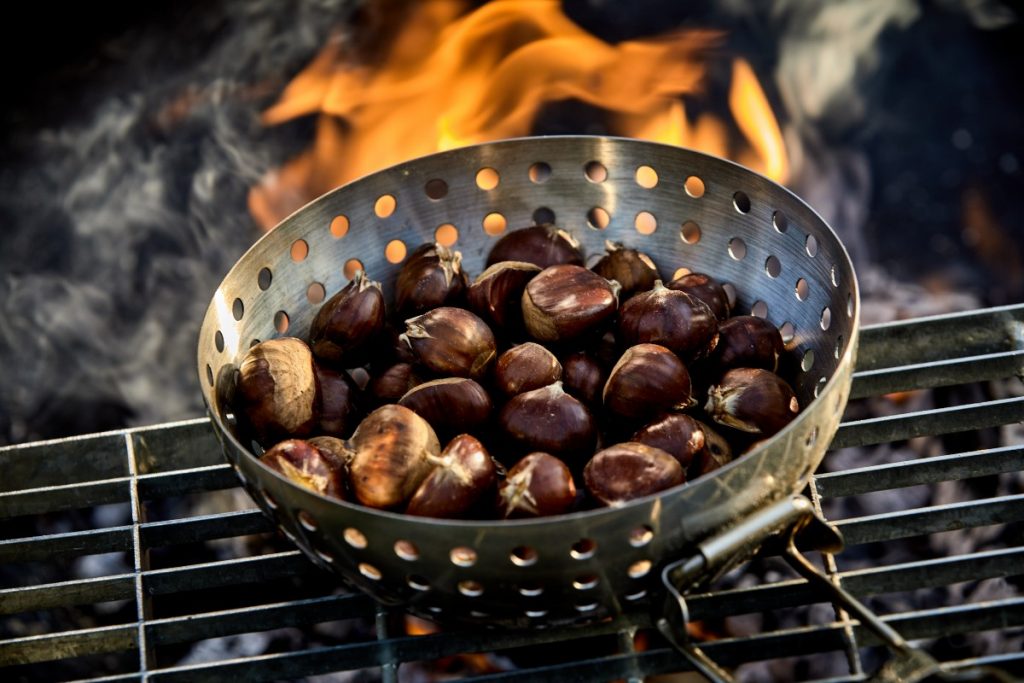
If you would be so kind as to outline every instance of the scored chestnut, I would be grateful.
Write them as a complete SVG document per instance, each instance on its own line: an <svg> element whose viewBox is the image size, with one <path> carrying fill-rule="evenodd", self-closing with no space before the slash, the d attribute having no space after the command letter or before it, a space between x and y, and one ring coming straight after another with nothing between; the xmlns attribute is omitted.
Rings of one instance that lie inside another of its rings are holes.
<svg viewBox="0 0 1024 683"><path fill-rule="evenodd" d="M499 239L489 253L486 263L488 267L503 261L517 261L531 263L543 269L553 265L564 264L583 265L583 256L579 244L573 236L551 224L542 224L512 231Z"/></svg>
<svg viewBox="0 0 1024 683"><path fill-rule="evenodd" d="M385 304L380 282L371 281L363 271L357 271L352 281L323 304L311 324L309 336L310 347L317 358L340 367L354 368L365 360L385 326Z"/></svg>
<svg viewBox="0 0 1024 683"><path fill-rule="evenodd" d="M411 388L397 403L412 410L425 419L437 431L447 434L460 431L471 431L485 422L489 418L492 408L492 402L486 390L471 378L444 378L423 383Z"/></svg>
<svg viewBox="0 0 1024 683"><path fill-rule="evenodd" d="M515 261L502 261L489 267L478 276L468 288L466 296L469 307L487 322L502 330L509 329L514 330L522 326L521 296L528 282L541 271L540 267L531 263Z"/></svg>
<svg viewBox="0 0 1024 683"><path fill-rule="evenodd" d="M499 427L511 441L525 451L537 450L568 459L584 458L593 452L597 436L597 429L591 413L581 402L564 391L560 381L548 386L516 395L504 407L499 416Z"/></svg>
<svg viewBox="0 0 1024 683"><path fill-rule="evenodd" d="M779 330L768 320L754 316L735 316L720 325L718 343L710 358L711 362L719 372L734 368L760 368L774 372L777 372L779 359L784 349L784 344Z"/></svg>
<svg viewBox="0 0 1024 683"><path fill-rule="evenodd" d="M236 397L239 402L240 412L251 427L257 440L264 445L271 444L288 437L304 437L312 433L317 426L317 385L312 354L305 342L297 338L283 337L262 342L249 349L240 363Z"/></svg>
<svg viewBox="0 0 1024 683"><path fill-rule="evenodd" d="M687 273L673 280L666 285L669 289L681 291L701 300L709 306L719 321L724 321L729 317L730 311L729 297L723 286L716 280L708 275L701 273Z"/></svg>
<svg viewBox="0 0 1024 683"><path fill-rule="evenodd" d="M718 337L718 322L710 308L702 301L683 292L668 289L658 280L651 291L639 293L623 305L620 312L619 330L623 343L630 346L642 343L654 343L664 346L688 361L704 356L715 347Z"/></svg>
<svg viewBox="0 0 1024 683"><path fill-rule="evenodd" d="M547 453L534 452L521 459L509 470L505 479L498 486L498 512L504 518L518 518L539 517L560 514L568 511L575 502L576 487L569 469L564 462Z"/></svg>
<svg viewBox="0 0 1024 683"><path fill-rule="evenodd" d="M528 342L511 348L499 357L494 367L494 385L507 397L549 385L561 379L562 375L562 367L555 355L538 343Z"/></svg>
<svg viewBox="0 0 1024 683"><path fill-rule="evenodd" d="M557 265L545 269L528 283L521 298L523 318L527 331L534 339L545 342L564 342L573 340L599 328L601 324L613 316L618 308L618 283L609 281L593 272L577 265Z"/></svg>
<svg viewBox="0 0 1024 683"><path fill-rule="evenodd" d="M778 432L793 420L800 411L799 403L791 387L779 376L767 370L756 368L736 368L726 372L717 384L709 389L706 411L716 422L749 433L770 436Z"/></svg>
<svg viewBox="0 0 1024 683"><path fill-rule="evenodd" d="M350 440L351 459L350 464L350 479L352 491L360 503L369 507L385 509L394 508L404 504L429 474L440 451L440 444L434 431L426 421L410 409L397 405L385 405L372 412L359 424Z"/></svg>
<svg viewBox="0 0 1024 683"><path fill-rule="evenodd" d="M298 439L290 439L275 444L260 457L260 461L284 476L290 481L321 495L344 499L344 469L343 465L325 454L313 443Z"/></svg>
<svg viewBox="0 0 1024 683"><path fill-rule="evenodd" d="M452 251L443 245L428 243L420 246L412 252L403 264L396 277L395 288L395 306L399 315L404 317L418 314L439 306L458 304L468 286L468 279L461 266L462 252Z"/></svg>
<svg viewBox="0 0 1024 683"><path fill-rule="evenodd" d="M631 422L647 420L662 412L687 409L692 406L691 383L688 371L682 361L666 347L654 344L639 344L627 349L612 370L602 392L602 399L606 409L616 416Z"/></svg>
<svg viewBox="0 0 1024 683"><path fill-rule="evenodd" d="M673 413L662 416L641 428L631 437L631 441L642 443L662 450L673 456L687 472L695 472L695 477L731 460L731 449L727 441L703 422L688 415Z"/></svg>
<svg viewBox="0 0 1024 683"><path fill-rule="evenodd" d="M631 500L658 492L683 483L685 479L684 469L674 457L662 450L642 443L626 442L611 446L596 453L584 468L584 481L587 491L603 506L619 506Z"/></svg>
<svg viewBox="0 0 1024 683"><path fill-rule="evenodd" d="M420 363L436 374L480 379L485 375L496 356L496 341L491 329L477 316L468 310L452 307L440 307L406 321L406 331L401 338L412 349Z"/></svg>
<svg viewBox="0 0 1024 683"><path fill-rule="evenodd" d="M457 518L464 517L481 500L493 493L497 480L497 466L481 442L469 434L461 434L452 440L436 459L434 468L413 494L406 509L406 514L417 516L441 518Z"/></svg>
<svg viewBox="0 0 1024 683"><path fill-rule="evenodd" d="M596 273L606 279L617 281L621 287L620 298L624 301L639 292L650 290L658 279L658 271L652 259L647 255L632 248L625 247L621 244L607 240L605 244L606 253L591 269Z"/></svg>

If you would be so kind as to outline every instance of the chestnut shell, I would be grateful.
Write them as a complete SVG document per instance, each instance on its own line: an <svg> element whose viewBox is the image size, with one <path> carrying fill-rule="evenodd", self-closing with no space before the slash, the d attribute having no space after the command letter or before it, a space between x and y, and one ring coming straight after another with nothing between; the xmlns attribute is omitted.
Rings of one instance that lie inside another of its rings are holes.
<svg viewBox="0 0 1024 683"><path fill-rule="evenodd" d="M674 457L662 450L642 443L626 442L611 446L596 453L584 469L584 480L587 491L601 504L607 506L619 506L631 500L655 493L683 483L685 479L684 469Z"/></svg>

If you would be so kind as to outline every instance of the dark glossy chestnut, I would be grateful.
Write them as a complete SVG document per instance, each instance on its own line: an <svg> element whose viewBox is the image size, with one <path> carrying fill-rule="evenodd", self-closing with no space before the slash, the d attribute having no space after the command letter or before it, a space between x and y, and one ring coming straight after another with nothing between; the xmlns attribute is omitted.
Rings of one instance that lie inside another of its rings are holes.
<svg viewBox="0 0 1024 683"><path fill-rule="evenodd" d="M331 458L324 455L317 447L306 441L299 439L290 439L275 444L260 457L260 461L284 476L290 481L321 495L344 499L344 467Z"/></svg>
<svg viewBox="0 0 1024 683"><path fill-rule="evenodd" d="M619 321L619 333L622 342L628 346L644 343L659 344L669 349L681 358L688 361L704 356L714 348L717 342L718 323L713 312L704 302L685 293L665 288L659 280L651 291L639 293L621 307Z"/></svg>
<svg viewBox="0 0 1024 683"><path fill-rule="evenodd" d="M346 439L352 432L362 416L362 403L359 389L347 372L334 370L315 362L314 368L318 391L317 413L318 417L317 432Z"/></svg>
<svg viewBox="0 0 1024 683"><path fill-rule="evenodd" d="M426 420L437 432L448 435L462 431L470 432L486 422L491 413L492 405L490 397L484 388L475 381L467 378L445 378L421 383L401 397L398 404L411 409Z"/></svg>
<svg viewBox="0 0 1024 683"><path fill-rule="evenodd" d="M257 440L265 446L289 437L304 437L312 434L317 425L317 408L318 396L313 356L307 344L298 338L285 337L262 342L250 348L240 363L236 397L243 419L251 428Z"/></svg>
<svg viewBox="0 0 1024 683"><path fill-rule="evenodd" d="M638 292L650 290L659 277L657 269L651 258L645 254L637 250L609 240L605 244L606 254L591 268L594 272L608 280L614 280L621 285L620 300L625 301Z"/></svg>
<svg viewBox="0 0 1024 683"><path fill-rule="evenodd" d="M350 449L353 453L350 463L350 480L352 491L359 502L369 507L388 509L403 506L430 472L440 452L440 446L435 432L427 422L413 411L398 405L386 405L370 413L358 426L350 441Z"/></svg>
<svg viewBox="0 0 1024 683"><path fill-rule="evenodd" d="M547 453L537 452L528 455L518 462L509 470L505 479L499 484L498 497L498 511L500 516L506 518L519 518L538 517L561 514L568 511L576 500L576 487L568 467L559 459Z"/></svg>
<svg viewBox="0 0 1024 683"><path fill-rule="evenodd" d="M770 436L778 432L793 420L800 411L799 403L791 387L777 375L767 370L756 368L738 368L727 371L716 385L709 388L709 396L705 410L716 422L748 433Z"/></svg>
<svg viewBox="0 0 1024 683"><path fill-rule="evenodd" d="M400 398L417 385L421 384L424 380L417 372L414 365L409 362L399 362L389 367L381 373L371 379L367 388L368 395L376 406L391 403L397 403Z"/></svg>
<svg viewBox="0 0 1024 683"><path fill-rule="evenodd" d="M527 284L521 299L524 324L530 336L542 342L565 342L574 340L596 330L616 312L618 305L618 284L608 280L578 265L557 265L545 269Z"/></svg>
<svg viewBox="0 0 1024 683"><path fill-rule="evenodd" d="M593 418L586 406L563 390L561 382L516 395L503 408L499 417L499 428L522 452L541 451L563 458L577 460L589 456L593 451L597 436L597 429Z"/></svg>
<svg viewBox="0 0 1024 683"><path fill-rule="evenodd" d="M309 345L318 359L339 367L351 368L362 364L370 354L385 326L386 315L384 299L380 283L370 280L362 271L358 271L352 281L344 288L324 303L311 323L309 338Z"/></svg>
<svg viewBox="0 0 1024 683"><path fill-rule="evenodd" d="M549 385L562 379L562 367L555 355L538 343L528 342L511 348L499 357L494 368L494 384L499 391L507 397Z"/></svg>
<svg viewBox="0 0 1024 683"><path fill-rule="evenodd" d="M701 300L709 306L718 320L723 321L729 317L730 311L729 298L723 286L716 280L708 275L701 273L688 273L673 280L666 285L670 289L684 292L696 298Z"/></svg>
<svg viewBox="0 0 1024 683"><path fill-rule="evenodd" d="M590 354L586 352L576 352L565 357L562 363L563 389L590 407L601 404L601 393L607 378L604 370L599 362Z"/></svg>
<svg viewBox="0 0 1024 683"><path fill-rule="evenodd" d="M690 374L680 359L667 348L654 344L640 344L627 349L611 372L602 392L602 399L607 411L629 422L647 421L662 412L686 409L692 405Z"/></svg>
<svg viewBox="0 0 1024 683"><path fill-rule="evenodd" d="M456 437L446 446L437 459L434 468L412 496L406 509L406 514L438 518L461 518L466 516L478 502L493 495L497 481L497 466L481 442L467 433Z"/></svg>
<svg viewBox="0 0 1024 683"><path fill-rule="evenodd" d="M699 474L705 473L707 467L713 464L723 464L731 459L731 449L726 441L706 424L688 415L672 413L663 416L644 426L632 436L631 440L661 449L674 457L686 471L690 471L694 463Z"/></svg>
<svg viewBox="0 0 1024 683"><path fill-rule="evenodd" d="M529 281L541 271L540 267L531 263L512 261L502 261L489 267L476 278L467 290L467 299L469 307L488 323L501 330L511 330L522 329L522 311L520 301L524 290Z"/></svg>
<svg viewBox="0 0 1024 683"><path fill-rule="evenodd" d="M468 279L461 266L462 252L453 251L439 244L424 244L413 251L402 265L396 277L394 297L396 310L401 317L409 317L440 306L457 304L461 301L468 286Z"/></svg>
<svg viewBox="0 0 1024 683"><path fill-rule="evenodd" d="M545 224L511 231L498 240L488 255L486 265L491 266L502 261L517 261L531 263L543 269L553 265L564 264L583 265L583 256L578 243L569 233L550 224Z"/></svg>
<svg viewBox="0 0 1024 683"><path fill-rule="evenodd" d="M735 316L720 325L718 343L709 360L719 373L732 368L762 368L773 372L777 371L779 359L784 349L784 344L779 330L771 323L763 318L752 316Z"/></svg>
<svg viewBox="0 0 1024 683"><path fill-rule="evenodd" d="M479 317L467 310L453 307L440 307L406 321L406 332L402 337L414 352L419 362L431 371L442 376L455 376L479 379L485 376L496 356L496 340L491 330Z"/></svg>
<svg viewBox="0 0 1024 683"><path fill-rule="evenodd" d="M642 443L626 442L608 447L596 453L584 468L584 484L591 496L604 506L619 506L631 500L655 493L679 485L685 481L685 471L676 459L662 450Z"/></svg>

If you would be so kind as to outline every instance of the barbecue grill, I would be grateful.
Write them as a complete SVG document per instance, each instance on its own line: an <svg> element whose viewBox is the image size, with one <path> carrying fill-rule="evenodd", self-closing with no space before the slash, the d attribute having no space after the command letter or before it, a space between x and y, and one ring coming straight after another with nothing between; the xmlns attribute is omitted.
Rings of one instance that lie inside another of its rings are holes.
<svg viewBox="0 0 1024 683"><path fill-rule="evenodd" d="M382 680L396 681L401 664L475 652L508 652L555 643L565 655L560 662L516 660L517 669L475 678L484 681L638 680L648 675L692 669L686 659L657 635L646 608L589 626L520 631L454 628L430 635L406 635L395 615L358 592L342 590L297 550L242 545L242 536L272 534L274 526L255 506L237 510L188 512L169 503L237 488L237 477L223 458L208 419L197 420L0 448L0 520L5 536L0 545L2 567L0 669L5 680L92 676L93 681L244 679L277 680L378 667ZM863 327L852 398L1009 378L1008 396L938 409L843 421L831 449L895 442L915 437L977 431L1024 421L1024 394L1017 379L1024 369L1024 305ZM820 556L832 580L862 599L1024 574L1024 492L878 514L831 518L846 538L845 551ZM848 511L874 492L1024 471L1024 444L969 452L954 452L888 464L818 473L807 491L815 506L827 513L832 499L848 498ZM814 656L839 658L850 673L830 682L863 680L875 637L842 611L819 611L805 627L770 626L755 634L720 638L704 645L705 652L726 665ZM911 641L995 631L1009 638L1024 628L1024 598L1012 598L883 612L883 619ZM801 579L778 573L779 578L759 585L718 588L689 597L690 619L705 620L825 604L828 599ZM220 637L292 629L309 631L333 623L333 637L274 644L270 651L182 664L176 658L192 644ZM1005 547L935 557L924 552L929 534L1007 523ZM89 558L119 557L125 564L92 577L38 582L64 564ZM863 568L859 556L875 542L904 543L908 561ZM1018 675L1024 674L1024 653L1007 653L961 659L954 666L994 664ZM103 526L104 511L124 510L128 521ZM634 647L637 631L646 634L644 649ZM70 515L79 525L59 526ZM105 605L121 605L118 611L98 609ZM101 624L105 612L118 615Z"/></svg>

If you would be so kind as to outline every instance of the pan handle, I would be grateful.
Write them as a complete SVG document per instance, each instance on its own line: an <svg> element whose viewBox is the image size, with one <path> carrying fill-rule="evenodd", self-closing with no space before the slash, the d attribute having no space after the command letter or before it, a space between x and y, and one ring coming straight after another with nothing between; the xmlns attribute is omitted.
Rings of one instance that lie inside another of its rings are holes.
<svg viewBox="0 0 1024 683"><path fill-rule="evenodd" d="M735 526L723 531L699 544L697 554L671 563L664 568L661 578L671 598L666 601L664 613L657 621L658 628L666 638L697 670L714 683L734 683L733 676L708 656L688 635L689 614L685 596L692 589L736 564L736 558L748 558L766 542L782 541L785 560L802 576L879 637L892 653L892 657L868 680L879 683L913 683L931 677L937 681L971 681L979 683L1011 683L1013 679L1004 672L990 667L950 670L923 651L913 647L897 632L851 594L833 581L805 557L797 546L798 538L803 546L827 552L838 552L844 544L840 532L815 514L810 501L801 495L786 498L751 515Z"/></svg>

